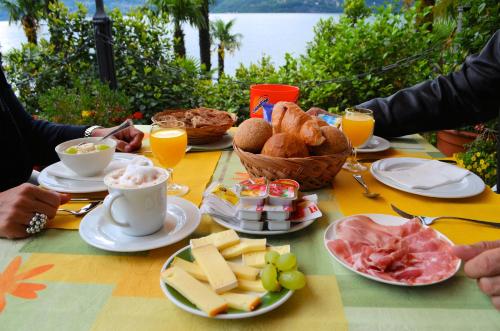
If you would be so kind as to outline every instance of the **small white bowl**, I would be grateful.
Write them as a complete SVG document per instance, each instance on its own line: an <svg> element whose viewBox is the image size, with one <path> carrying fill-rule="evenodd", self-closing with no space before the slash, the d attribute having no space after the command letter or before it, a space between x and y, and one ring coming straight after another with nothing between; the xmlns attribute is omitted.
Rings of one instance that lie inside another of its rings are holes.
<svg viewBox="0 0 500 331"><path fill-rule="evenodd" d="M109 164L112 161L116 146L116 141L110 138L98 142L99 137L90 137L86 138L81 138L67 141L56 146L55 150L63 164L78 175L87 177L99 175ZM111 147L105 150L82 154L69 154L64 151L68 148L84 142L89 142L107 145Z"/></svg>

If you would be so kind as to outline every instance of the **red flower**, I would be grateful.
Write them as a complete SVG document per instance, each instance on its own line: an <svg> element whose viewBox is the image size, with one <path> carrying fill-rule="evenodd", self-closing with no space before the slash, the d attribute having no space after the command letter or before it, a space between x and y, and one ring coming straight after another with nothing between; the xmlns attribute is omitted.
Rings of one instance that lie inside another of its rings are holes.
<svg viewBox="0 0 500 331"><path fill-rule="evenodd" d="M139 119L137 120L143 119L143 114L140 112L138 111L136 112L132 115L133 119Z"/></svg>

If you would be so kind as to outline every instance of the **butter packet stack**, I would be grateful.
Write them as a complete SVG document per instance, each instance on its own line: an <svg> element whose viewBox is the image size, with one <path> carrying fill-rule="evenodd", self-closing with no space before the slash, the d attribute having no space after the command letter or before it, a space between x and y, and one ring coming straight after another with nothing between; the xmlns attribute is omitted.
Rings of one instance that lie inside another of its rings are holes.
<svg viewBox="0 0 500 331"><path fill-rule="evenodd" d="M236 193L231 189L217 182L211 184L205 192L203 201L199 211L209 214L213 213L231 217L235 216L237 211L236 208L239 202L239 199Z"/></svg>
<svg viewBox="0 0 500 331"><path fill-rule="evenodd" d="M318 196L314 194L312 195L305 196L298 200L296 204L295 210L290 217L289 221L295 223L304 222L322 217L322 213L317 204Z"/></svg>

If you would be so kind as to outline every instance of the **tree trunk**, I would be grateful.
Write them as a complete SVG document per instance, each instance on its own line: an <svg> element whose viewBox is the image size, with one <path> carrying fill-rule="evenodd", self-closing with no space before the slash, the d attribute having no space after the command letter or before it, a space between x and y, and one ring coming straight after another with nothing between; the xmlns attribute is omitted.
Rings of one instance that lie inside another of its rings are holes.
<svg viewBox="0 0 500 331"><path fill-rule="evenodd" d="M174 51L177 55L178 57L185 58L186 54L185 44L184 39L184 33L181 26L180 22L177 21L173 24L175 25L174 32Z"/></svg>
<svg viewBox="0 0 500 331"><path fill-rule="evenodd" d="M23 29L27 38L28 42L36 45L37 43L37 35L38 23L36 19L32 17L28 16L24 16L22 19L22 23Z"/></svg>
<svg viewBox="0 0 500 331"><path fill-rule="evenodd" d="M219 44L217 54L218 52L218 78L220 79L224 73L224 58L225 52L224 48L222 44Z"/></svg>
<svg viewBox="0 0 500 331"><path fill-rule="evenodd" d="M201 64L207 72L211 70L211 54L210 50L211 44L210 35L209 12L209 0L203 0L201 8L202 13L204 22L204 26L199 26L199 38L200 56L200 60Z"/></svg>
<svg viewBox="0 0 500 331"><path fill-rule="evenodd" d="M433 14L432 12L425 16L426 17L421 16L417 18L417 25L420 26L426 23L430 23L429 24L427 28L428 31L432 31L433 27ZM418 6L417 10L419 14L423 15L424 9L427 7L431 6L435 6L436 1L434 0L421 0Z"/></svg>

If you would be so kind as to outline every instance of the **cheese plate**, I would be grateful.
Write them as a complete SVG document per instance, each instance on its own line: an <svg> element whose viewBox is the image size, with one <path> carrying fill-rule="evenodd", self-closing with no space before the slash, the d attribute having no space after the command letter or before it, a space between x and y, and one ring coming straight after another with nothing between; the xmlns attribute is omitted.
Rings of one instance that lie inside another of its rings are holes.
<svg viewBox="0 0 500 331"><path fill-rule="evenodd" d="M178 307L192 314L204 317L209 317L217 319L238 319L249 318L264 314L277 308L283 304L293 295L294 291L283 288L278 292L258 292L245 290L241 288L237 289L233 294L246 294L252 296L258 296L260 303L253 311L247 311L231 308L227 309L225 313L220 313L210 316L207 313L200 309L183 295L167 283L160 276L160 285L163 292L168 299ZM169 268L174 266L179 266L179 260L182 264L193 265L197 267L197 263L193 263L194 259L192 252L191 246L186 246L175 253L166 261L161 270L162 274ZM243 266L241 257L231 260L233 265ZM208 284L200 282L191 282L189 286L204 284L208 288ZM205 291L201 288L198 288L200 293ZM199 300L209 301L205 297ZM188 274L194 272L189 269ZM186 286L189 284L182 280ZM199 296L199 293L192 294ZM220 296L227 295L225 293ZM190 278L189 276L184 278Z"/></svg>

